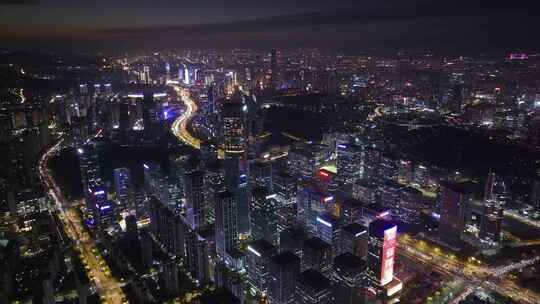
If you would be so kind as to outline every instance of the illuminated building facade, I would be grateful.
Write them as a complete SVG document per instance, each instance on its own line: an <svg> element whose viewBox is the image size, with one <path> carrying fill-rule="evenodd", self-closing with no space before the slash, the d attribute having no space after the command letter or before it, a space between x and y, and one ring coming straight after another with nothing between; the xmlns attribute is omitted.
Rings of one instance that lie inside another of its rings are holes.
<svg viewBox="0 0 540 304"><path fill-rule="evenodd" d="M392 281L394 277L394 265L395 253L397 242L397 226L389 221L383 220L374 220L369 226L369 237L367 261L367 275L373 287L378 290L379 289Z"/></svg>

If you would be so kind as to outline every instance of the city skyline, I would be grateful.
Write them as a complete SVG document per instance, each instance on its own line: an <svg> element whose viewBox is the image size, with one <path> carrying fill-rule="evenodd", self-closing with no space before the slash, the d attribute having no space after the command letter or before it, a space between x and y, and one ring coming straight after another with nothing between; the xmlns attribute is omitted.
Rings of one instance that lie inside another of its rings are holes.
<svg viewBox="0 0 540 304"><path fill-rule="evenodd" d="M63 0L0 0L0 303L87 304L171 303L201 304L540 304L540 41L539 12L531 2L398 0L291 1L203 0L193 2L166 0L73 1Z"/></svg>

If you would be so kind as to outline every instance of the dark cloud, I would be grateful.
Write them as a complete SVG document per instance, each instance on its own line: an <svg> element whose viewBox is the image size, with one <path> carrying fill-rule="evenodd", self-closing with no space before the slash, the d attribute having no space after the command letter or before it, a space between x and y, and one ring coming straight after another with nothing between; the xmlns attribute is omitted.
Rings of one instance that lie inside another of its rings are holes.
<svg viewBox="0 0 540 304"><path fill-rule="evenodd" d="M0 6L34 6L39 4L39 1L37 0L0 0Z"/></svg>
<svg viewBox="0 0 540 304"><path fill-rule="evenodd" d="M85 47L103 48L148 49L171 48L195 48L248 47L252 48L289 47L318 47L344 49L356 49L378 47L397 49L408 48L437 49L447 52L522 49L540 48L540 40L534 38L540 36L540 29L537 25L539 10L528 0L512 3L505 1L493 0L488 2L477 0L432 1L428 0L374 0L352 1L344 0L339 4L350 3L351 9L336 8L327 3L327 9L320 9L310 12L287 14L221 22L150 27L135 27L134 24L126 23L124 28L111 28L102 30L89 28L86 32L69 33L64 40L68 41L70 45L86 43ZM13 36L20 36L20 27L13 27ZM216 3L217 0L199 0L206 3ZM47 41L45 34L39 36L43 41ZM62 40L60 31L55 39ZM274 0L277 5L285 0ZM323 0L313 0L321 4ZM33 31L29 31L29 41ZM296 1L287 0L296 5Z"/></svg>

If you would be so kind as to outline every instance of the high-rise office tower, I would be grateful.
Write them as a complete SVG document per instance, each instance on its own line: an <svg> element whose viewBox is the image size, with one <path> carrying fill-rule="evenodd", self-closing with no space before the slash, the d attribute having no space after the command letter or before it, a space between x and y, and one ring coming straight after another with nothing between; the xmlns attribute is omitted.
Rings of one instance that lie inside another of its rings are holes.
<svg viewBox="0 0 540 304"><path fill-rule="evenodd" d="M293 253L299 257L302 257L302 249L304 241L308 239L307 233L303 230L297 227L291 228L285 230L280 233L280 252L289 251Z"/></svg>
<svg viewBox="0 0 540 304"><path fill-rule="evenodd" d="M247 107L239 103L227 103L223 105L222 112L222 144L226 153L233 154L244 154L246 150L246 115Z"/></svg>
<svg viewBox="0 0 540 304"><path fill-rule="evenodd" d="M423 196L422 192L412 187L402 187L399 192L399 205L397 217L403 222L408 223L417 223L420 218L420 214L417 210L423 209L425 205Z"/></svg>
<svg viewBox="0 0 540 304"><path fill-rule="evenodd" d="M238 200L237 210L238 214L238 229L239 233L244 234L248 233L250 224L249 216L250 192L247 173L244 160L240 155L225 153L224 166L225 184L225 188L236 196Z"/></svg>
<svg viewBox="0 0 540 304"><path fill-rule="evenodd" d="M183 80L184 84L190 84L191 82L190 76L190 72L188 66L186 65L184 65L183 74Z"/></svg>
<svg viewBox="0 0 540 304"><path fill-rule="evenodd" d="M130 171L129 169L124 167L125 168L117 168L113 170L113 174L114 182L116 193L117 198L124 207L132 207L131 205L133 197L133 188Z"/></svg>
<svg viewBox="0 0 540 304"><path fill-rule="evenodd" d="M488 200L495 201L502 207L504 207L505 203L511 199L510 194L511 194L509 190L507 182L501 176L496 173L490 172L486 181L484 192L484 200Z"/></svg>
<svg viewBox="0 0 540 304"><path fill-rule="evenodd" d="M204 174L202 171L195 171L185 175L184 182L184 188L186 199L186 220L192 229L196 229L205 226L206 224L208 210L207 202L205 198L205 192L206 194Z"/></svg>
<svg viewBox="0 0 540 304"><path fill-rule="evenodd" d="M440 209L439 235L442 240L453 246L460 246L461 242L461 237L464 231L466 222L466 214L472 198L471 184L466 182L461 183L447 182L441 182L438 198L438 202Z"/></svg>
<svg viewBox="0 0 540 304"><path fill-rule="evenodd" d="M161 242L165 244L169 243L169 238L168 223L169 225L167 209L157 197L151 196L146 203L147 203L147 208L150 221L150 230L155 237Z"/></svg>
<svg viewBox="0 0 540 304"><path fill-rule="evenodd" d="M152 81L150 77L150 70L149 66L145 65L143 67L143 82L146 84L150 84Z"/></svg>
<svg viewBox="0 0 540 304"><path fill-rule="evenodd" d="M90 144L86 144L77 149L79 160L81 180L87 208L92 212L94 219L94 223L101 227L106 224L108 218L107 214L112 212L112 206L107 201L107 194L102 182L99 164L99 159L96 147L91 142ZM101 208L105 208L102 211Z"/></svg>
<svg viewBox="0 0 540 304"><path fill-rule="evenodd" d="M250 214L251 228L251 239L255 240L259 239L263 239L274 245L278 245L278 228L277 230L278 218L277 213L278 209L277 202L273 199L273 195L270 195L266 188L256 187L251 192Z"/></svg>
<svg viewBox="0 0 540 304"><path fill-rule="evenodd" d="M141 253L142 263L145 270L149 270L152 266L154 261L154 257L153 242L152 238L149 233L149 229L144 228L139 231L139 239L141 246Z"/></svg>
<svg viewBox="0 0 540 304"><path fill-rule="evenodd" d="M154 101L153 94L151 91L147 91L143 93L142 108L142 114L143 124L145 129L148 130L154 125L157 120L157 116L156 105Z"/></svg>
<svg viewBox="0 0 540 304"><path fill-rule="evenodd" d="M356 199L367 204L376 202L378 194L378 180L371 178L369 179L361 179L357 180L353 185L353 191L352 196Z"/></svg>
<svg viewBox="0 0 540 304"><path fill-rule="evenodd" d="M112 85L110 83L106 83L105 85L104 83L104 92L107 94L112 94Z"/></svg>
<svg viewBox="0 0 540 304"><path fill-rule="evenodd" d="M229 252L238 248L238 243L239 241L237 212L238 204L237 197L232 193L228 191L223 191L216 194L215 201L215 233L216 253L221 259L225 260Z"/></svg>
<svg viewBox="0 0 540 304"><path fill-rule="evenodd" d="M271 81L270 83L271 89L275 89L278 87L279 83L279 76L277 54L277 50L272 48L271 52L270 56L271 56L270 60L271 68Z"/></svg>
<svg viewBox="0 0 540 304"><path fill-rule="evenodd" d="M146 196L156 196L164 205L168 205L170 200L166 177L165 176L160 165L158 163L151 162L143 164L144 180L144 185L146 193Z"/></svg>
<svg viewBox="0 0 540 304"><path fill-rule="evenodd" d="M162 282L164 287L164 291L167 296L172 297L178 296L180 290L179 273L178 262L174 259L170 257L165 255L164 259L160 265L159 277L161 282Z"/></svg>
<svg viewBox="0 0 540 304"><path fill-rule="evenodd" d="M342 228L340 243L341 249L340 248L341 253L350 253L355 255L363 259L367 258L368 238L368 233L367 228L360 224L356 223L352 223Z"/></svg>
<svg viewBox="0 0 540 304"><path fill-rule="evenodd" d="M184 183L185 175L193 172L199 169L199 163L193 156L186 154L174 154L169 157L170 174L176 181L178 185L181 196L185 198L185 194Z"/></svg>
<svg viewBox="0 0 540 304"><path fill-rule="evenodd" d="M214 144L207 142L202 142L200 146L200 153L201 153L200 157L203 164L207 164L216 161L218 158L218 148Z"/></svg>
<svg viewBox="0 0 540 304"><path fill-rule="evenodd" d="M394 262L397 239L397 226L389 221L383 220L376 220L369 224L369 237L367 261L367 275L373 287L377 290L379 290L393 280L394 270Z"/></svg>
<svg viewBox="0 0 540 304"><path fill-rule="evenodd" d="M461 113L462 109L461 108L463 101L463 88L461 85L457 84L452 88L451 96L448 107L451 112L456 113Z"/></svg>
<svg viewBox="0 0 540 304"><path fill-rule="evenodd" d="M101 92L101 84L94 84L94 94L99 95Z"/></svg>
<svg viewBox="0 0 540 304"><path fill-rule="evenodd" d="M84 145L77 149L78 154L79 158L80 172L82 184L85 190L90 186L101 184L101 173L99 163L99 157L97 151L97 149L93 143L89 143Z"/></svg>
<svg viewBox="0 0 540 304"><path fill-rule="evenodd" d="M334 196L328 193L328 191L316 183L309 183L298 189L297 202L297 219L298 223L305 227L309 233L315 234L316 232L317 216L327 212L332 212L334 208Z"/></svg>
<svg viewBox="0 0 540 304"><path fill-rule="evenodd" d="M272 180L272 164L269 162L262 162L258 161L252 163L249 165L250 181L252 187L263 187L267 189L271 194L272 192L273 185Z"/></svg>
<svg viewBox="0 0 540 304"><path fill-rule="evenodd" d="M275 199L278 205L278 210L277 214L278 218L278 232L280 233L286 229L293 226L296 222L297 207L296 203L297 187L295 178L286 172L280 172L272 177L273 189L273 194L275 194Z"/></svg>
<svg viewBox="0 0 540 304"><path fill-rule="evenodd" d="M80 84L79 87L79 93L82 95L86 95L88 92L88 85L86 84Z"/></svg>
<svg viewBox="0 0 540 304"><path fill-rule="evenodd" d="M338 218L328 212L316 217L316 228L317 236L324 241L330 245L332 248L333 257L339 254L340 245L339 240L340 240L341 232L340 222Z"/></svg>
<svg viewBox="0 0 540 304"><path fill-rule="evenodd" d="M362 208L364 204L360 201L354 198L349 198L339 202L340 208L340 218L344 226L345 225L353 223L358 223L361 221L362 213Z"/></svg>
<svg viewBox="0 0 540 304"><path fill-rule="evenodd" d="M166 75L166 81L169 81L171 78L171 72L170 74L171 70L170 64L168 61L165 65Z"/></svg>
<svg viewBox="0 0 540 304"><path fill-rule="evenodd" d="M503 212L504 210L499 206L497 201L491 200L485 200L482 212L481 219L479 235L480 239L493 243L497 243L501 241L502 225L502 221L504 216Z"/></svg>
<svg viewBox="0 0 540 304"><path fill-rule="evenodd" d="M412 161L408 160L403 160L403 159L399 161L398 177L398 181L401 183L407 184L411 182L412 180L412 172L413 170Z"/></svg>
<svg viewBox="0 0 540 304"><path fill-rule="evenodd" d="M204 285L210 282L209 263L209 254L210 250L209 245L211 244L210 239L210 235L203 229L194 230L189 227L185 226L185 230L184 232L185 238L186 260L187 268L195 279L197 284Z"/></svg>
<svg viewBox="0 0 540 304"><path fill-rule="evenodd" d="M206 111L208 114L212 114L216 112L216 100L217 98L214 86L213 85L209 85L207 89L207 104Z"/></svg>
<svg viewBox="0 0 540 304"><path fill-rule="evenodd" d="M286 172L281 171L276 174L272 177L273 191L276 195L276 199L283 205L296 205L296 200L297 190L296 179L291 175Z"/></svg>
<svg viewBox="0 0 540 304"><path fill-rule="evenodd" d="M511 197L507 184L502 177L492 172L489 172L484 191L484 204L481 221L479 237L484 240L494 243L501 242L502 223L504 212L504 208L507 202L510 201Z"/></svg>
<svg viewBox="0 0 540 304"><path fill-rule="evenodd" d="M119 130L123 132L127 132L127 131L131 130L130 112L129 109L130 108L129 99L124 99L126 100L121 100L119 103L119 122L118 120L119 126Z"/></svg>
<svg viewBox="0 0 540 304"><path fill-rule="evenodd" d="M429 175L430 177L429 169L426 165L422 164L418 164L414 167L413 182L421 187L427 187L429 182Z"/></svg>
<svg viewBox="0 0 540 304"><path fill-rule="evenodd" d="M323 151L321 147L314 144L306 145L292 146L289 151L287 163L288 167L290 173L294 175L295 177L307 180L313 177L317 172L321 166L324 160L324 155Z"/></svg>
<svg viewBox="0 0 540 304"><path fill-rule="evenodd" d="M105 186L89 186L87 192L88 190L88 198L87 205L92 212L94 223L99 229L105 228L109 225L112 224L115 219L115 205L107 200L107 192Z"/></svg>
<svg viewBox="0 0 540 304"><path fill-rule="evenodd" d="M334 258L332 280L334 283L334 291L335 303L352 304L359 304L364 303L365 282L366 270L366 263L361 258L350 253L344 253Z"/></svg>
<svg viewBox="0 0 540 304"><path fill-rule="evenodd" d="M334 303L334 300L331 288L331 283L326 277L319 272L313 269L308 269L300 274L297 278L295 289L295 304L329 304Z"/></svg>
<svg viewBox="0 0 540 304"><path fill-rule="evenodd" d="M312 237L312 238L305 240L302 245L302 270L310 269L311 268L316 270L326 275L330 274L332 262L332 249L330 245L321 239L317 237Z"/></svg>
<svg viewBox="0 0 540 304"><path fill-rule="evenodd" d="M363 147L359 145L351 144L337 144L337 177L338 181L344 184L352 184L358 179L362 177L363 173L362 171L363 167Z"/></svg>
<svg viewBox="0 0 540 304"><path fill-rule="evenodd" d="M400 191L403 186L395 181L393 180L385 179L380 183L379 190L379 197L381 205L386 208L390 210L392 217L399 218L400 198Z"/></svg>
<svg viewBox="0 0 540 304"><path fill-rule="evenodd" d="M399 174L399 169L400 161L398 157L392 154L387 153L383 153L380 158L379 171L379 177L383 180L392 180L397 181Z"/></svg>
<svg viewBox="0 0 540 304"><path fill-rule="evenodd" d="M269 269L268 292L268 296L270 303L283 304L294 304L294 296L296 283L296 279L300 272L300 258L294 254L288 251L285 251L271 258Z"/></svg>
<svg viewBox="0 0 540 304"><path fill-rule="evenodd" d="M264 295L266 295L269 281L269 266L271 257L277 253L277 249L270 243L262 239L250 242L249 242L247 246L246 267L247 265L248 282L254 294L258 292Z"/></svg>
<svg viewBox="0 0 540 304"><path fill-rule="evenodd" d="M363 170L362 168L363 174L363 178L377 178L379 173L379 167L382 154L381 146L374 144L364 146L364 155Z"/></svg>

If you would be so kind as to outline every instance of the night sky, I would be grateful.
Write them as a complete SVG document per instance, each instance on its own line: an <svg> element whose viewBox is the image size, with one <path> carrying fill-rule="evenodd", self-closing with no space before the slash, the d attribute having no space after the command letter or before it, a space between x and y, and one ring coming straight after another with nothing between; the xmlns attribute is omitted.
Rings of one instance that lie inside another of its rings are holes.
<svg viewBox="0 0 540 304"><path fill-rule="evenodd" d="M159 47L264 47L331 46L336 48L377 47L381 46L411 48L420 46L428 48L455 49L471 48L484 50L495 49L535 49L539 43L538 11L536 1L504 1L460 0L450 1L410 0L357 0L353 1L307 0L270 0L266 1L246 0L130 0L0 0L0 38L7 45L27 44L46 47L57 46L90 47L117 46L146 48Z"/></svg>

